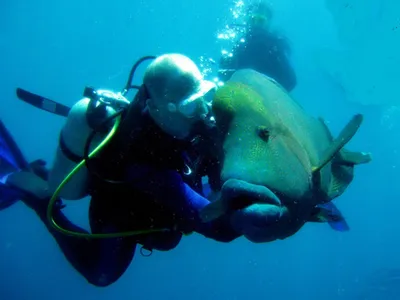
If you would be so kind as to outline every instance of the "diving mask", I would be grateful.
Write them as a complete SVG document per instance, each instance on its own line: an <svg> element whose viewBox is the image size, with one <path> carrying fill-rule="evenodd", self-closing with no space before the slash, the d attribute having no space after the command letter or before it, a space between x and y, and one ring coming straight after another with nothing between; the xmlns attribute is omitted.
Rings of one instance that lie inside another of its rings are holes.
<svg viewBox="0 0 400 300"><path fill-rule="evenodd" d="M200 89L197 93L193 94L189 97L182 100L178 104L171 103L167 104L170 111L177 111L183 115L188 118L194 118L198 117L203 119L208 116L211 111L212 102L214 98L217 87L213 82L207 81L203 81Z"/></svg>

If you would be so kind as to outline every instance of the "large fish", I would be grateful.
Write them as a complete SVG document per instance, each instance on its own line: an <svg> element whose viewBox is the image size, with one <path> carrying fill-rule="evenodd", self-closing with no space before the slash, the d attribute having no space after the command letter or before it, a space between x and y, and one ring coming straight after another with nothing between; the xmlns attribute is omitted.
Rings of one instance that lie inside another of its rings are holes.
<svg viewBox="0 0 400 300"><path fill-rule="evenodd" d="M213 109L218 127L223 137L223 151L221 179L224 184L221 198L206 207L200 214L204 221L209 221L219 217L228 211L233 210L253 204L255 189L268 189L262 202L284 207L284 217L277 225L283 238L299 230L306 221L323 222L342 218L330 202L343 193L354 177L354 165L368 162L372 159L369 154L358 152L351 152L342 148L354 136L362 122L362 115L355 115L344 128L335 140L323 120L312 117L274 80L251 69L244 69L236 72L230 80L217 91L213 104ZM238 184L241 196L232 199ZM244 188L244 183L254 185L253 189ZM244 197L246 189L249 190L249 197Z"/></svg>

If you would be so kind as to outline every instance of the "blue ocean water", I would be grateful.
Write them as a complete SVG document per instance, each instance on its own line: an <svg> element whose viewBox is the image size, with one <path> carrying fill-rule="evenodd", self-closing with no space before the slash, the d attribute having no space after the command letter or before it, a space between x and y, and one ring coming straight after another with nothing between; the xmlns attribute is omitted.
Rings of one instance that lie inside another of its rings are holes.
<svg viewBox="0 0 400 300"><path fill-rule="evenodd" d="M97 288L90 285L68 264L52 238L33 212L20 203L0 213L0 299L44 299L175 299L290 299L303 300L326 299L400 299L399 259L400 161L398 134L400 127L400 102L368 105L362 102L349 101L351 91L349 82L344 83L318 65L315 58L320 48L336 49L342 47L334 16L324 0L273 1L275 24L290 40L292 47L292 61L298 75L298 85L292 94L311 114L324 116L335 135L355 112L365 113L365 121L349 148L373 153L373 163L357 167L355 179L345 194L335 202L346 217L351 228L349 232L339 233L322 224L308 224L292 238L267 244L253 244L242 238L228 244L221 244L197 235L187 236L177 248L169 252L156 252L150 257L143 257L137 252L128 270L118 282L106 288ZM230 9L236 5L233 1L134 0L96 1L3 0L0 4L0 51L1 81L0 117L11 131L29 160L43 158L52 163L63 119L28 106L16 99L15 88L21 87L71 106L79 100L86 85L118 90L123 87L133 63L141 56L177 52L187 55L199 63L201 56L218 59L222 48L218 34L231 19ZM84 201L68 203L67 216L88 229L87 212L88 202ZM381 11L369 22L382 22ZM143 71L142 67L135 76L140 81ZM379 60L381 56L377 53L370 60Z"/></svg>

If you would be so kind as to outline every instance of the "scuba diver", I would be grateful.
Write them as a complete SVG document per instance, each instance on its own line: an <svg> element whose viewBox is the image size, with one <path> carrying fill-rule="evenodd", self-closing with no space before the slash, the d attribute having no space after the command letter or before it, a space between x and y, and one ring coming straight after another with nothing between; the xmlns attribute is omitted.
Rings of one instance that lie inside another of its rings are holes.
<svg viewBox="0 0 400 300"><path fill-rule="evenodd" d="M290 47L286 39L271 31L270 27L273 14L271 9L265 1L261 0L256 4L250 6L247 13L248 19L245 25L235 24L233 26L243 27L243 37L238 39L231 52L223 55L220 60L218 76L221 81L226 82L236 70L250 68L274 79L289 92L293 90L297 83L296 75L288 57L291 51Z"/></svg>
<svg viewBox="0 0 400 300"><path fill-rule="evenodd" d="M16 90L19 98L41 108L68 117L61 131L55 161L52 169L44 176L36 169L45 169L43 162L37 163L42 168L28 168L26 162L13 164L15 171L8 176L4 186L21 194L2 201L4 207L9 206L18 197L37 214L55 239L68 261L92 284L98 286L109 286L123 275L133 258L137 245L143 245L141 249L167 251L177 247L183 235L196 232L220 242L229 242L252 230L254 225L241 226L231 219L231 212L243 211L244 218L258 219L261 212L266 219L276 223L280 216L280 212L258 211L241 207L233 207L232 211L211 222L201 222L199 211L211 202L203 196L201 177L208 176L211 189L217 191L224 188L219 181L220 166L207 146L213 143L216 129L210 107L216 85L204 79L195 63L187 57L179 54L167 54L157 57L145 57L133 67L127 84L122 93L86 88L82 99L70 109L50 100L20 89ZM62 212L64 205L61 199L78 200L87 196L91 197L89 212L90 233L70 222ZM154 59L146 69L142 86L131 85L133 75L139 63L147 59ZM132 88L139 89L133 101L129 102L124 95ZM13 161L21 160L18 151L8 151ZM262 191L254 191L254 198L263 197Z"/></svg>

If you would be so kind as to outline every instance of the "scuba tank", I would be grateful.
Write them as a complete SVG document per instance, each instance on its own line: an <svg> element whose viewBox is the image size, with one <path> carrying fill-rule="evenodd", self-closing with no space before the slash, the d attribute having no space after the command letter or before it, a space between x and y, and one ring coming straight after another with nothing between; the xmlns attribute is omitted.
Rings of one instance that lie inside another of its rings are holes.
<svg viewBox="0 0 400 300"><path fill-rule="evenodd" d="M54 161L53 166L49 175L49 187L53 193L76 166L83 160L88 160L88 155L103 139L109 132L115 121L118 114L117 110L126 110L130 106L128 100L124 97L130 90L135 89L140 91L137 95L146 97L143 93L144 89L142 85L139 86L132 83L135 72L141 63L147 60L155 59L155 56L145 56L137 61L133 66L131 70L126 84L121 92L116 93L106 90L96 90L90 87L86 87L83 94L84 98L79 101L71 108L51 99L30 92L21 88L16 88L16 93L18 98L26 103L45 111L68 118L60 133L58 145ZM63 185L63 189L58 193L61 197L67 200L78 200L88 195L88 186L89 174L87 166L83 166ZM124 128L134 125L128 124ZM132 116L132 111L127 113Z"/></svg>
<svg viewBox="0 0 400 300"><path fill-rule="evenodd" d="M54 191L64 179L83 158L86 143L91 133L107 118L116 113L116 111L129 105L129 101L119 93L115 93L105 90L95 90L92 88L86 88L84 94L85 97L76 103L69 112L67 120L61 131L59 138L59 142L53 166L49 176L49 185L51 190ZM87 168L83 166L65 186L60 193L60 197L69 200L77 200L87 196L89 175ZM97 147L107 133L110 127L106 126L103 130L98 131L98 134L93 138L90 149L91 150Z"/></svg>
<svg viewBox="0 0 400 300"><path fill-rule="evenodd" d="M43 110L68 118L66 123L62 129L59 138L59 144L50 180L52 187L56 187L48 204L46 217L51 227L58 232L74 237L90 239L119 238L131 236L145 235L153 233L165 233L176 232L176 228L165 227L155 228L146 228L129 231L106 233L82 233L65 229L58 225L52 215L59 197L69 200L80 199L88 195L89 178L97 177L102 181L112 183L129 183L129 180L117 181L105 178L92 169L90 162L113 138L112 145L116 144L123 153L129 151L129 146L136 143L135 134L142 129L139 123L139 117L144 110L148 98L147 89L143 84L139 86L132 84L133 75L140 63L146 60L156 58L153 56L142 57L133 67L126 85L121 94L109 91L86 88L82 99L71 108L49 99L18 88L17 95L19 99ZM139 90L131 104L124 96L131 89Z"/></svg>

